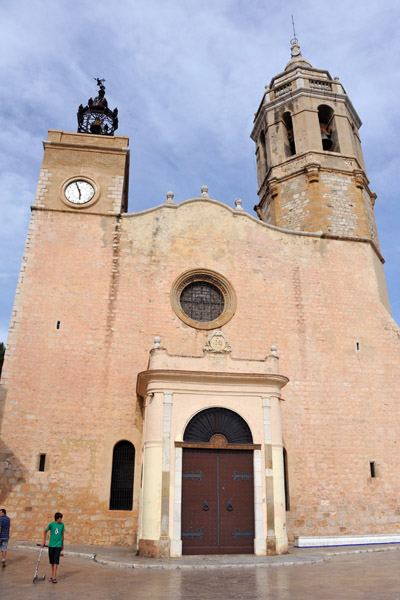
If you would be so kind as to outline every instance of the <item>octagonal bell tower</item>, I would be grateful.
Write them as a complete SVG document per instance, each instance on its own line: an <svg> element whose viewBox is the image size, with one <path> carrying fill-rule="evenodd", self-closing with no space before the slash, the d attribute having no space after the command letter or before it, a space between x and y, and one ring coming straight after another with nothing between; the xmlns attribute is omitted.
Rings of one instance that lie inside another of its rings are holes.
<svg viewBox="0 0 400 600"><path fill-rule="evenodd" d="M360 119L338 78L332 78L328 71L313 68L309 61L302 57L296 37L291 44L291 59L283 72L273 78L265 93L254 119L254 126L251 136L256 145L259 203L255 208L261 220L273 225L291 230L318 232L333 236L367 238L378 244L373 208L376 195L370 191L359 137Z"/></svg>

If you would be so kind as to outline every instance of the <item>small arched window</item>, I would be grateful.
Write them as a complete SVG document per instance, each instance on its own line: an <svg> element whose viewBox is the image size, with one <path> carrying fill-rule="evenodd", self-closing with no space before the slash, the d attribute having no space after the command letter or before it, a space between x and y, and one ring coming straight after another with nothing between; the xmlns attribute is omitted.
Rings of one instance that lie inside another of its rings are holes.
<svg viewBox="0 0 400 600"><path fill-rule="evenodd" d="M132 510L133 498L134 469L135 459L135 447L128 441L124 440L117 443L114 448L113 456L110 501L110 510Z"/></svg>
<svg viewBox="0 0 400 600"><path fill-rule="evenodd" d="M296 150L292 118L290 112L285 112L282 116L282 120L285 126L285 134L286 138L285 143L285 151L287 156L296 155Z"/></svg>
<svg viewBox="0 0 400 600"><path fill-rule="evenodd" d="M332 108L326 105L320 105L318 108L318 115L321 134L322 147L324 151L340 152L340 150L336 128L335 123L335 119L334 112Z"/></svg>

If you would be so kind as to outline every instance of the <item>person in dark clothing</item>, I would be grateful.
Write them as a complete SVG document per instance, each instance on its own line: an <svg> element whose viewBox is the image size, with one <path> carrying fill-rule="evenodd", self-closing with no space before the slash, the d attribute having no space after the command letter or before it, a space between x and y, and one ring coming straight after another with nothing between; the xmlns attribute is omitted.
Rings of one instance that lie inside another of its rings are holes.
<svg viewBox="0 0 400 600"><path fill-rule="evenodd" d="M0 509L0 547L2 554L2 567L6 567L6 556L8 543L9 539L10 525L10 518L6 514L6 509L2 508L4 509Z"/></svg>

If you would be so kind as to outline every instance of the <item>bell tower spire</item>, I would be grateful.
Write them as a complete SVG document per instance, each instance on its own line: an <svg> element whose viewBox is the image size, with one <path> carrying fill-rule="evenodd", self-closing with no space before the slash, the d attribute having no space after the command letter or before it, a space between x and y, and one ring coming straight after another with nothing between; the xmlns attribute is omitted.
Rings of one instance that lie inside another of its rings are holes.
<svg viewBox="0 0 400 600"><path fill-rule="evenodd" d="M294 28L294 37L291 41L291 57L283 72L272 78L255 116L251 137L256 145L259 202L255 208L260 218L266 222L282 228L311 232L321 231L335 236L368 238L378 245L373 209L376 195L370 191L359 136L361 121L338 77L332 78L328 71L315 68L302 55Z"/></svg>

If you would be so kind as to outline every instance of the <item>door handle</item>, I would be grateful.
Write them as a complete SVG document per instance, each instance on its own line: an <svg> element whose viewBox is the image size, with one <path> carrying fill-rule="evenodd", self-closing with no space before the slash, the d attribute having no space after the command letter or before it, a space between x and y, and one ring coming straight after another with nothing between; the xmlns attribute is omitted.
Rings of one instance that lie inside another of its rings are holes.
<svg viewBox="0 0 400 600"><path fill-rule="evenodd" d="M232 502L233 501L229 500L227 505L226 510L231 511L235 510L234 509L232 503Z"/></svg>
<svg viewBox="0 0 400 600"><path fill-rule="evenodd" d="M209 505L207 500L204 500L202 508L202 510L207 511L210 509Z"/></svg>

